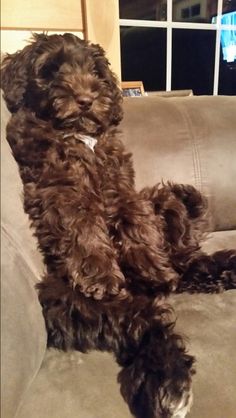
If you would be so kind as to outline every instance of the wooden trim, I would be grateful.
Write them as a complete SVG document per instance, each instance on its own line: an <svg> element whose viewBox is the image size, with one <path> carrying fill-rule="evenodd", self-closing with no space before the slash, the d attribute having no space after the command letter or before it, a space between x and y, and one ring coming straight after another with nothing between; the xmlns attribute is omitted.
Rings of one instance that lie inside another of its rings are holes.
<svg viewBox="0 0 236 418"><path fill-rule="evenodd" d="M81 0L81 4L82 16L83 25L84 39L88 41L89 40L88 35L88 27L87 20L88 22L87 13L87 9L86 0Z"/></svg>
<svg viewBox="0 0 236 418"><path fill-rule="evenodd" d="M13 53L23 48L31 41L32 35L32 30L28 29L24 30L21 29L15 30L11 28L10 30L5 30L5 29L1 31L1 51L4 53ZM57 33L62 35L65 31L61 30L55 31L46 30L48 31L44 31L45 32L49 35ZM69 31L82 39L83 39L84 35L82 31ZM33 32L40 33L42 32L42 30L33 30Z"/></svg>
<svg viewBox="0 0 236 418"><path fill-rule="evenodd" d="M37 32L41 31L46 33L49 32L79 32L84 33L84 30L82 29L74 28L70 28L70 29L62 27L63 28L50 27L44 28L46 27L13 27L1 26L1 31L27 31L32 32L37 31Z"/></svg>
<svg viewBox="0 0 236 418"><path fill-rule="evenodd" d="M116 73L119 79L121 78L120 49L119 19L119 4L118 0L82 0L82 7L84 23L84 30L85 38L91 42L100 44L103 47L110 62L112 70Z"/></svg>
<svg viewBox="0 0 236 418"><path fill-rule="evenodd" d="M1 9L2 9L1 22L3 29L23 30L27 29L34 30L49 30L79 31L83 31L83 25L81 0L70 0L69 3L63 0L23 0L19 1L13 0L2 0Z"/></svg>

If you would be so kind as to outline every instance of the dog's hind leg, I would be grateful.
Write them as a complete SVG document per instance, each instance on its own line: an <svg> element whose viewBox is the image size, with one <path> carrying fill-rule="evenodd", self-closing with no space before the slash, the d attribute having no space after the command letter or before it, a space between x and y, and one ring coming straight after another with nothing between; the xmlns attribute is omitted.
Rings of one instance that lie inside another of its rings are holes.
<svg viewBox="0 0 236 418"><path fill-rule="evenodd" d="M197 292L211 293L231 289L236 287L236 250L225 250L219 251L211 255L206 254L201 251L200 245L207 227L207 202L204 196L192 186L168 183L161 187L158 185L151 188L144 189L141 193L143 197L152 202L154 211L157 216L161 216L164 222L164 227L166 246L171 263L179 275L179 282L177 288L177 292L187 291L192 293Z"/></svg>
<svg viewBox="0 0 236 418"><path fill-rule="evenodd" d="M202 254L193 258L182 275L176 290L179 293L185 292L194 293L218 293L225 290L236 289L236 250L223 250L213 253L212 255Z"/></svg>
<svg viewBox="0 0 236 418"><path fill-rule="evenodd" d="M142 300L137 299L134 301L132 309L128 312L124 318L125 326L122 331L121 338L120 351L116 355L117 360L122 369L118 376L118 380L121 386L121 393L128 404L132 413L137 418L154 418L179 417L184 418L191 406L192 398L191 383L192 379L194 359L186 351L183 339L173 331L174 323L171 322L167 306L159 305L157 301L146 298L146 302L143 306Z"/></svg>
<svg viewBox="0 0 236 418"><path fill-rule="evenodd" d="M125 366L120 373L118 378L121 385L121 392L129 407L133 415L137 418L164 418L168 417L175 418L184 418L191 408L192 402L191 377L194 372L192 368L193 358L186 353L179 336L166 330L158 324L148 330L145 336L141 342L139 351L134 360Z"/></svg>
<svg viewBox="0 0 236 418"><path fill-rule="evenodd" d="M151 202L153 210L156 216L156 224L158 229L161 217L166 250L171 263L177 272L181 273L182 269L186 269L186 265L193 254L196 255L200 250L200 245L206 231L208 222L207 215L207 200L203 195L192 186L175 184L170 182L166 184L158 184L151 188L145 188L139 193L143 198Z"/></svg>

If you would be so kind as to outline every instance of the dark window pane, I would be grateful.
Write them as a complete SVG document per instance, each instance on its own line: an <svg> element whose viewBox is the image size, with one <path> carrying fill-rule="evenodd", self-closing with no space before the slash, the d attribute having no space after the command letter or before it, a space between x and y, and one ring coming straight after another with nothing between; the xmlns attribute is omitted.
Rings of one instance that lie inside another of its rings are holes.
<svg viewBox="0 0 236 418"><path fill-rule="evenodd" d="M183 8L181 11L181 16L183 20L186 19L188 19L190 16L190 8Z"/></svg>
<svg viewBox="0 0 236 418"><path fill-rule="evenodd" d="M215 49L215 42L216 34L214 30L200 30L178 29L174 29L172 37L172 90L185 89L192 89L194 94L212 94L213 92L214 69Z"/></svg>
<svg viewBox="0 0 236 418"><path fill-rule="evenodd" d="M219 85L218 94L221 95L236 95L236 66L231 65L226 63L226 62L221 60L220 64L219 79Z"/></svg>
<svg viewBox="0 0 236 418"><path fill-rule="evenodd" d="M236 0L223 0L223 13L231 12L236 11Z"/></svg>
<svg viewBox="0 0 236 418"><path fill-rule="evenodd" d="M165 90L166 86L166 29L160 28L130 27L120 27L121 43L121 57L122 77L122 81L143 81L145 91Z"/></svg>
<svg viewBox="0 0 236 418"><path fill-rule="evenodd" d="M167 7L166 6L166 0L119 0L119 4L120 16L121 19L125 19L148 20L162 20L160 21L166 20Z"/></svg>
<svg viewBox="0 0 236 418"><path fill-rule="evenodd" d="M200 0L187 0L183 1L177 0L173 0L173 21L193 22L202 23L214 23L214 18L217 13L217 0L202 1ZM231 0L234 1L236 0Z"/></svg>
<svg viewBox="0 0 236 418"><path fill-rule="evenodd" d="M199 2L198 4L192 5L190 11L191 9L191 16L193 17L198 16L196 17L200 16L201 12L201 6Z"/></svg>

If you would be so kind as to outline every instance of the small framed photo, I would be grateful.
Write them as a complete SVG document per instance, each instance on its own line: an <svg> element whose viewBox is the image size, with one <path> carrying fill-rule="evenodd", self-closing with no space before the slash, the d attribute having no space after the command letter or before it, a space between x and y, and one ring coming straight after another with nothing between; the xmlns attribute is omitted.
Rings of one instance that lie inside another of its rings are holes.
<svg viewBox="0 0 236 418"><path fill-rule="evenodd" d="M123 96L128 97L133 97L144 96L145 94L143 83L142 81L129 81L125 82L122 82L121 85Z"/></svg>

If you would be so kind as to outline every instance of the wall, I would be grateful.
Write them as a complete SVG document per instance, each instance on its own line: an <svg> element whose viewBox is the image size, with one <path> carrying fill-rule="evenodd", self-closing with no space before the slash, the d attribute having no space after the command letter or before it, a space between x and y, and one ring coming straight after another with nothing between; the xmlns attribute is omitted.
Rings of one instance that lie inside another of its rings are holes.
<svg viewBox="0 0 236 418"><path fill-rule="evenodd" d="M27 45L28 41L29 41L31 36L31 32L42 32L42 30L38 31L39 30L18 30L10 29L8 30L4 29L1 33L1 52L6 53L13 53ZM84 34L82 31L78 32L73 32L74 34L82 39L84 39ZM62 34L66 31L47 31L48 34L53 34L55 33Z"/></svg>
<svg viewBox="0 0 236 418"><path fill-rule="evenodd" d="M106 52L113 69L121 80L120 49L119 19L119 4L118 0L85 0L84 6L85 37L102 45Z"/></svg>
<svg viewBox="0 0 236 418"><path fill-rule="evenodd" d="M100 43L105 50L113 70L120 78L120 52L119 29L119 15L118 0L35 0L2 0L2 20L1 51L12 53L26 45L27 41L30 37L32 32L39 32L46 31L49 33L57 33L72 32L81 38L88 39L95 43Z"/></svg>

